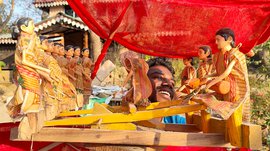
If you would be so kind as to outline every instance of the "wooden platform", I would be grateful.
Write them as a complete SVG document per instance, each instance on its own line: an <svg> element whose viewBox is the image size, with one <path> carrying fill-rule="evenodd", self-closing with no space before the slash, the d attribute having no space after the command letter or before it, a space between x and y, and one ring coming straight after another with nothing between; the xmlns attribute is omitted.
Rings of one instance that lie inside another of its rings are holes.
<svg viewBox="0 0 270 151"><path fill-rule="evenodd" d="M205 112L205 107L200 104L177 106L170 106L174 103L180 103L176 101L163 104L159 103L150 105L151 108L147 108L132 114L120 113L114 113L107 106L101 105L96 103L93 109L89 110L84 110L67 112L59 114L59 119L44 122L44 127L37 133L24 137L19 134L25 134L22 130L18 134L18 127L11 130L11 140L16 141L31 141L72 143L107 145L133 146L152 147L177 146L193 146L216 147L231 147L235 146L248 148L256 150L260 150L262 146L261 128L259 125L240 123L237 127L237 132L242 135L235 135L234 131L230 133L227 132L231 125L225 120L217 118L211 117L209 113ZM201 114L191 114L188 117L188 124L183 125L173 124L164 124L159 122L155 122L154 119L158 117L169 116L183 113L187 113L200 110ZM83 117L78 116L86 113L91 115ZM237 142L231 141L233 137ZM77 116L79 117L69 117L71 116Z"/></svg>
<svg viewBox="0 0 270 151"><path fill-rule="evenodd" d="M84 128L67 128L45 127L40 132L33 135L33 141L56 142L88 143L95 144L109 144L139 146L202 146L223 147L227 147L232 146L224 140L224 135L216 133L196 133L174 132L168 132L159 130L147 131L142 130L140 131L116 130L99 130ZM18 139L18 128L11 129L11 140L16 141L31 141Z"/></svg>

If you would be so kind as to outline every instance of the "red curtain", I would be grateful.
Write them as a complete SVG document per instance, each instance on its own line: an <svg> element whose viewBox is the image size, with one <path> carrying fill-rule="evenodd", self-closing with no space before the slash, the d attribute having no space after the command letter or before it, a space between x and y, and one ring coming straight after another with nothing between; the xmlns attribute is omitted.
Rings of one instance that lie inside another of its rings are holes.
<svg viewBox="0 0 270 151"><path fill-rule="evenodd" d="M145 54L173 58L177 58L192 57L197 55L198 47L202 45L210 45L214 53L217 52L215 44L215 34L217 30L224 27L228 27L235 31L236 44L241 43L243 44L241 51L245 53L249 52L254 46L268 40L270 33L270 0L180 0L91 0L67 0L72 9L76 12L87 25L93 31L101 37L110 41L114 40L128 48L134 51ZM95 64L95 67L91 75L93 80L101 62L105 55L108 47L110 43L107 42L102 52Z"/></svg>
<svg viewBox="0 0 270 151"><path fill-rule="evenodd" d="M117 31L112 39L132 50L142 53L157 56L161 56L175 58L179 58L193 56L197 56L197 48L201 45L210 45L214 51L217 51L214 40L216 31L223 27L228 27L234 30L236 35L236 44L241 42L243 45L241 51L247 52L256 45L261 43L268 39L270 34L270 0L180 0L93 0L67 0L69 4L88 26L93 31L106 40L115 29ZM122 20L119 18L124 9L128 8Z"/></svg>

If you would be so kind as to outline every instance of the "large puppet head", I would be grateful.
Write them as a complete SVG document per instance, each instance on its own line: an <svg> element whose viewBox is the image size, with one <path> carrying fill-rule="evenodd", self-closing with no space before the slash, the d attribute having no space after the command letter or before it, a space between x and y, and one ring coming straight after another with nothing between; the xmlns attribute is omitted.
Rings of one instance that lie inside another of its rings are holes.
<svg viewBox="0 0 270 151"><path fill-rule="evenodd" d="M234 48L235 46L235 36L234 31L229 28L223 28L221 29L216 32L216 36L215 41L219 50L223 49L229 45Z"/></svg>
<svg viewBox="0 0 270 151"><path fill-rule="evenodd" d="M21 18L17 21L16 25L11 27L12 35L12 39L16 39L15 40L20 36L21 32L23 32L31 35L32 34L34 33L34 28L35 28L33 20L30 18Z"/></svg>

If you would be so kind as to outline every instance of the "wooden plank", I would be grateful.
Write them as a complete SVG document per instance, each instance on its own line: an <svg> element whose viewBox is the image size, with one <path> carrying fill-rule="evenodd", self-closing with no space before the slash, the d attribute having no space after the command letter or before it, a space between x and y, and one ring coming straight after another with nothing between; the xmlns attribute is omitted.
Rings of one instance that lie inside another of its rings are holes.
<svg viewBox="0 0 270 151"><path fill-rule="evenodd" d="M180 105L182 101L180 100L172 100L174 101L159 102L151 103L149 106L145 107L140 107L136 110L140 111L143 111L157 109L164 108L172 106ZM60 113L58 116L61 117L70 116L74 116L84 114L93 114L93 109L87 109L89 110L84 110L72 111ZM117 113L123 112L122 111L123 106L110 106L106 104L101 104L105 107L112 112Z"/></svg>
<svg viewBox="0 0 270 151"><path fill-rule="evenodd" d="M84 147L85 148L96 151L161 151L166 147L151 147L135 146L129 146L113 145L107 145L89 144L85 144Z"/></svg>
<svg viewBox="0 0 270 151"><path fill-rule="evenodd" d="M209 131L209 127L211 115L206 111L204 110L201 111L201 116L202 130L204 133L208 133Z"/></svg>
<svg viewBox="0 0 270 151"><path fill-rule="evenodd" d="M99 129L114 130L137 130L137 128L135 124L131 123L115 123L111 124L105 124L95 125L91 125L91 128L94 129Z"/></svg>
<svg viewBox="0 0 270 151"><path fill-rule="evenodd" d="M163 130L165 129L165 124L160 122L162 121L161 120L156 118L151 120L146 121L142 121L134 122L138 125L143 126L145 127L158 129Z"/></svg>
<svg viewBox="0 0 270 151"><path fill-rule="evenodd" d="M242 146L256 150L260 150L262 147L262 141L261 126L259 125L250 124L242 123L241 127L242 131ZM209 121L209 133L221 133L225 135L226 131L226 122L227 121L216 118L211 117ZM194 120L194 124L196 124L200 130L201 129L202 129L201 121L201 117L197 115L193 115Z"/></svg>
<svg viewBox="0 0 270 151"><path fill-rule="evenodd" d="M262 135L261 126L259 125L249 124L243 123L242 126L242 132L243 146L249 148L253 150L261 150L262 148Z"/></svg>
<svg viewBox="0 0 270 151"><path fill-rule="evenodd" d="M220 133L225 134L226 126L226 121L224 120L212 117L209 120L209 126L208 133ZM197 115L193 115L193 124L197 125L197 128L201 130L202 130L201 116Z"/></svg>
<svg viewBox="0 0 270 151"><path fill-rule="evenodd" d="M145 107L139 107L138 109L139 111L150 110L164 108L168 107L173 106L181 105L182 101L183 100L174 100L172 101L159 102L151 103L149 106Z"/></svg>
<svg viewBox="0 0 270 151"><path fill-rule="evenodd" d="M151 103L149 106L145 107L139 107L138 110L139 111L149 110L163 108L172 106L179 105L181 101L177 100L173 101L159 102ZM88 109L90 110L84 110L74 111L64 112L59 114L58 116L62 117L67 116L74 116L84 114L91 114L93 113L93 109ZM118 113L122 111L122 106L110 106L106 104L101 104L105 107L112 112Z"/></svg>
<svg viewBox="0 0 270 151"><path fill-rule="evenodd" d="M200 131L195 124L165 124L165 129L163 130L167 131L180 132L200 132Z"/></svg>
<svg viewBox="0 0 270 151"><path fill-rule="evenodd" d="M148 120L155 118L161 117L170 116L183 113L201 110L205 109L206 107L202 105L197 104L195 105L191 105L175 106L168 108L159 109L147 111L139 111L131 114L117 113L108 113L100 114L85 116L86 117L69 118L57 120L46 121L44 125L47 126L62 126L81 125L96 124L101 118L102 120L102 124L111 123L122 123L139 121Z"/></svg>
<svg viewBox="0 0 270 151"><path fill-rule="evenodd" d="M139 121L135 123L138 125L143 126L149 128L153 128L162 130L166 131L181 132L201 132L197 127L195 124L166 124L162 123L159 121L156 122L152 120L148 120L150 121Z"/></svg>
<svg viewBox="0 0 270 151"><path fill-rule="evenodd" d="M122 131L116 130L118 131L104 130L95 130L79 128L54 128L48 127L42 129L39 133L33 134L33 141L56 142L92 143L97 144L113 144L132 145L155 146L213 146L217 146L221 147L230 146L224 139L224 135L215 133L210 134L196 133L190 133L168 132L142 131ZM12 129L12 138L11 139L15 141L31 141L29 140L24 140L18 139L18 135L14 135L17 130Z"/></svg>
<svg viewBox="0 0 270 151"><path fill-rule="evenodd" d="M186 121L187 124L192 124L193 122L193 114L195 113L191 112L188 112L190 113L185 113Z"/></svg>
<svg viewBox="0 0 270 151"><path fill-rule="evenodd" d="M89 109L87 110L83 110L73 111L69 111L63 112L56 116L60 117L64 117L75 116L86 114L92 114L93 113L93 109Z"/></svg>

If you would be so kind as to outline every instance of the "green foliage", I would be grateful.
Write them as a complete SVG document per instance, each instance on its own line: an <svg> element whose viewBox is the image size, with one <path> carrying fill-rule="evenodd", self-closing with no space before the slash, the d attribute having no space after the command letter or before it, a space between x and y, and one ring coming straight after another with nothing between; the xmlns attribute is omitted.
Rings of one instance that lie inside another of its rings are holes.
<svg viewBox="0 0 270 151"><path fill-rule="evenodd" d="M255 56L247 60L247 64L249 68L252 71L257 74L257 79L260 80L263 76L265 80L269 78L270 76L270 40L260 45L256 46L253 50L255 54Z"/></svg>
<svg viewBox="0 0 270 151"><path fill-rule="evenodd" d="M6 63L2 61L0 61L0 67L5 67L6 65Z"/></svg>
<svg viewBox="0 0 270 151"><path fill-rule="evenodd" d="M173 59L171 60L172 64L172 65L175 71L175 76L174 74L175 81L175 85L176 87L180 87L181 85L181 80L180 76L182 72L183 68L184 70L184 65L182 59Z"/></svg>
<svg viewBox="0 0 270 151"><path fill-rule="evenodd" d="M251 122L262 126L263 132L264 130L263 136L263 140L264 144L266 144L270 145L270 109L270 81L268 81L256 80L256 77L250 77L251 93L252 109L252 115Z"/></svg>
<svg viewBox="0 0 270 151"><path fill-rule="evenodd" d="M266 145L270 146L270 83L269 79L270 73L270 41L268 41L264 43L255 47L253 50L255 52L255 56L247 60L247 63L250 70L251 71L256 74L256 77L250 77L251 93L251 99L253 103L252 106L252 123L254 123L262 126L263 134L263 144Z"/></svg>

